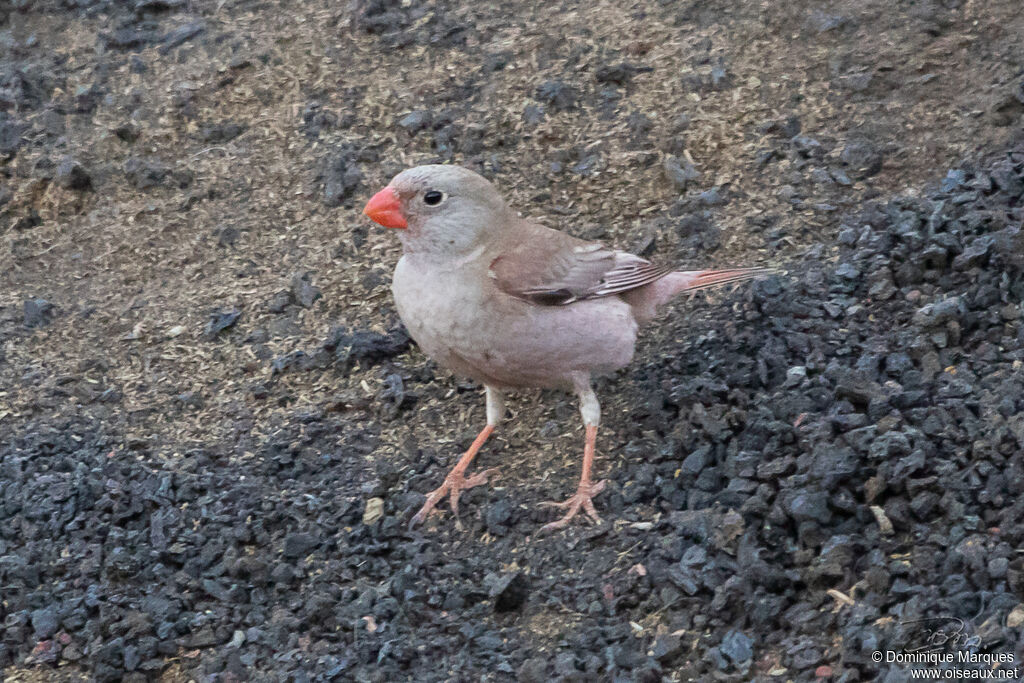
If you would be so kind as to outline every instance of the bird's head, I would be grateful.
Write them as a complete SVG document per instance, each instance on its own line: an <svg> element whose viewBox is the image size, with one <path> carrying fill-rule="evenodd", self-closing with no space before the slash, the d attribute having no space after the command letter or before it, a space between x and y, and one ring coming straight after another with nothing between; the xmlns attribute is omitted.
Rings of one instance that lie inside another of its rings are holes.
<svg viewBox="0 0 1024 683"><path fill-rule="evenodd" d="M505 222L506 205L501 196L491 183L473 171L458 166L440 165L425 165L406 170L394 177L387 186L371 198L364 209L364 214L382 226L397 229L406 251L435 253L440 255L459 256L487 243Z"/></svg>

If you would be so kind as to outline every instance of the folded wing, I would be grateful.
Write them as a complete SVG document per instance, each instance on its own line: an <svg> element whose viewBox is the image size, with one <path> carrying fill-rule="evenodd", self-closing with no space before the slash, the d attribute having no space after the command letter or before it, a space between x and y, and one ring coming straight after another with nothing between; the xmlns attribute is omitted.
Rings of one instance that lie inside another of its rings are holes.
<svg viewBox="0 0 1024 683"><path fill-rule="evenodd" d="M565 305L577 301L619 294L650 284L674 271L673 266L659 266L632 254L607 248L598 243L588 242L535 224L523 223L503 246L501 254L491 262L489 274L504 293L540 305Z"/></svg>

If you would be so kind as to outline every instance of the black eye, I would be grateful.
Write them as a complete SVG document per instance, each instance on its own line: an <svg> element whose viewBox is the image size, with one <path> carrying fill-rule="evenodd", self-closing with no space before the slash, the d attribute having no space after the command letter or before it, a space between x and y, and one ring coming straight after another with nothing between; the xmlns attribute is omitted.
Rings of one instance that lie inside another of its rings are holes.
<svg viewBox="0 0 1024 683"><path fill-rule="evenodd" d="M423 196L424 203L430 206L435 206L441 203L445 197L444 193L436 190L428 190Z"/></svg>

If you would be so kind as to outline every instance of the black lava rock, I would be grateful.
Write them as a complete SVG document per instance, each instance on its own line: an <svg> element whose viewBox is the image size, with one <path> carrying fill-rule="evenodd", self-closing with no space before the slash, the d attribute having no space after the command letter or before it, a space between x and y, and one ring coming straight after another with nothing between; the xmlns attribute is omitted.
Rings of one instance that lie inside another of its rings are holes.
<svg viewBox="0 0 1024 683"><path fill-rule="evenodd" d="M170 175L170 169L163 164L154 160L132 157L125 162L123 169L128 180L136 189L145 190L162 184Z"/></svg>
<svg viewBox="0 0 1024 683"><path fill-rule="evenodd" d="M530 592L530 581L521 571L499 578L490 589L490 594L494 601L494 610L499 613L517 610L526 602Z"/></svg>
<svg viewBox="0 0 1024 683"><path fill-rule="evenodd" d="M41 298L36 298L23 301L23 323L25 327L32 328L44 327L51 322L56 310L55 306L50 302Z"/></svg>
<svg viewBox="0 0 1024 683"><path fill-rule="evenodd" d="M639 73L643 73L653 71L650 67L639 66L626 62L616 64L612 65L607 64L598 67L595 73L595 79L600 83L609 83L617 85L626 85Z"/></svg>
<svg viewBox="0 0 1024 683"><path fill-rule="evenodd" d="M212 312L204 331L204 336L210 339L214 338L221 332L235 325L241 315L241 311L236 308Z"/></svg>
<svg viewBox="0 0 1024 683"><path fill-rule="evenodd" d="M684 190L692 182L700 178L701 174L692 163L685 159L680 159L670 156L664 160L663 167L665 176L675 191L680 192Z"/></svg>
<svg viewBox="0 0 1024 683"><path fill-rule="evenodd" d="M431 112L426 110L416 110L406 115L398 121L398 125L409 133L414 134L431 126L433 119Z"/></svg>
<svg viewBox="0 0 1024 683"><path fill-rule="evenodd" d="M284 556L288 558L300 558L305 556L311 551L321 544L321 539L317 536L311 533L292 533L285 538L283 552Z"/></svg>
<svg viewBox="0 0 1024 683"><path fill-rule="evenodd" d="M732 630L727 633L723 638L719 647L723 654L737 666L750 661L753 656L753 640L748 636L740 631Z"/></svg>
<svg viewBox="0 0 1024 683"><path fill-rule="evenodd" d="M331 207L336 207L345 204L362 184L363 174L357 164L355 152L350 149L343 149L332 156L327 160L320 176L324 182L324 205Z"/></svg>
<svg viewBox="0 0 1024 683"><path fill-rule="evenodd" d="M205 31L205 23L200 20L187 23L174 29L166 34L161 40L162 44L159 50L161 54L167 54L175 48L191 40Z"/></svg>
<svg viewBox="0 0 1024 683"><path fill-rule="evenodd" d="M140 137L140 130L138 126L133 123L129 122L117 126L114 130L115 135L121 140L128 143L133 143Z"/></svg>
<svg viewBox="0 0 1024 683"><path fill-rule="evenodd" d="M11 118L4 112L0 112L0 155L6 157L10 157L14 155L23 143L23 135L30 127L26 124Z"/></svg>
<svg viewBox="0 0 1024 683"><path fill-rule="evenodd" d="M71 157L64 157L57 166L54 176L55 181L64 188L81 191L92 189L92 178L82 165L78 161Z"/></svg>
<svg viewBox="0 0 1024 683"><path fill-rule="evenodd" d="M860 139L848 142L840 154L840 160L854 177L862 179L875 175L881 171L884 158L883 154L875 144L867 140Z"/></svg>
<svg viewBox="0 0 1024 683"><path fill-rule="evenodd" d="M225 123L209 124L205 125L200 128L197 134L198 139L205 143L212 144L221 144L235 139L247 130L247 125L241 123L231 122L223 122Z"/></svg>
<svg viewBox="0 0 1024 683"><path fill-rule="evenodd" d="M55 605L50 607L34 610L31 615L31 623L34 630L34 637L38 640L44 640L53 636L56 632L59 626L59 621L57 615Z"/></svg>
<svg viewBox="0 0 1024 683"><path fill-rule="evenodd" d="M335 327L322 345L324 349L335 354L336 360L346 366L351 367L352 364L361 363L372 365L402 353L409 348L411 340L403 328L397 328L385 334L364 330L358 330L351 332L345 327Z"/></svg>
<svg viewBox="0 0 1024 683"><path fill-rule="evenodd" d="M575 109L579 95L575 88L559 80L551 80L543 83L538 87L535 94L535 98L546 105L553 111L563 111Z"/></svg>
<svg viewBox="0 0 1024 683"><path fill-rule="evenodd" d="M291 279L290 293L292 301L304 308L310 308L318 300L323 297L320 289L312 285L311 280L312 273L307 272L294 273Z"/></svg>

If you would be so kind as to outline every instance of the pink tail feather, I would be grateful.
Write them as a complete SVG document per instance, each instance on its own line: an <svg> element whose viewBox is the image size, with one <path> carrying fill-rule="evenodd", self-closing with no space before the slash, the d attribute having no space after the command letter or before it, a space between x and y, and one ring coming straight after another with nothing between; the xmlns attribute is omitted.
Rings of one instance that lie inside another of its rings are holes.
<svg viewBox="0 0 1024 683"><path fill-rule="evenodd" d="M635 319L642 324L656 316L657 309L681 293L693 293L711 288L729 285L777 273L776 269L763 267L685 271L675 271L648 285L626 293L621 296L633 306Z"/></svg>
<svg viewBox="0 0 1024 683"><path fill-rule="evenodd" d="M740 268L716 270L684 271L677 271L669 275L666 279L673 277L678 284L679 288L673 295L685 292L695 292L701 290L745 281L777 272L773 268L755 267L753 268Z"/></svg>

